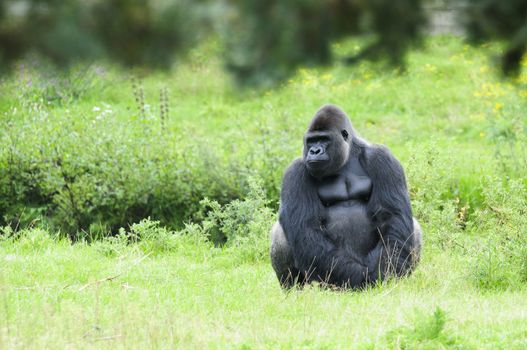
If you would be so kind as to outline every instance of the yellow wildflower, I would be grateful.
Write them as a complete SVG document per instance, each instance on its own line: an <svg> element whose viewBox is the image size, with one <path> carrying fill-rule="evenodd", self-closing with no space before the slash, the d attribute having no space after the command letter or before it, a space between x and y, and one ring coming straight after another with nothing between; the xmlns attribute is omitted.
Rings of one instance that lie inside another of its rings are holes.
<svg viewBox="0 0 527 350"><path fill-rule="evenodd" d="M328 73L327 73L323 75L322 76L322 80L327 81L331 79L332 79L332 74Z"/></svg>
<svg viewBox="0 0 527 350"><path fill-rule="evenodd" d="M427 64L429 63L425 64L425 70L428 72L433 73L437 71L437 67L435 65Z"/></svg>
<svg viewBox="0 0 527 350"><path fill-rule="evenodd" d="M524 73L520 75L516 78L515 79L515 83L520 84L527 84L527 74Z"/></svg>
<svg viewBox="0 0 527 350"><path fill-rule="evenodd" d="M474 96L479 97L499 97L504 95L505 93L503 86L499 83L495 84L489 83L484 83L479 91L474 92ZM506 88L509 89L508 85Z"/></svg>
<svg viewBox="0 0 527 350"><path fill-rule="evenodd" d="M502 103L498 102L496 102L494 106L493 110L495 113L501 110L504 106Z"/></svg>

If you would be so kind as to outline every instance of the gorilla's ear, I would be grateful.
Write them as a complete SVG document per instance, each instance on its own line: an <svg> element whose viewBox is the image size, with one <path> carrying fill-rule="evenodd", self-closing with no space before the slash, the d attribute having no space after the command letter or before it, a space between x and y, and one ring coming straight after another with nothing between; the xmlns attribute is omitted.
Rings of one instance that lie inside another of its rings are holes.
<svg viewBox="0 0 527 350"><path fill-rule="evenodd" d="M341 133L345 141L346 140L347 142L349 134L348 133L346 130L342 130Z"/></svg>

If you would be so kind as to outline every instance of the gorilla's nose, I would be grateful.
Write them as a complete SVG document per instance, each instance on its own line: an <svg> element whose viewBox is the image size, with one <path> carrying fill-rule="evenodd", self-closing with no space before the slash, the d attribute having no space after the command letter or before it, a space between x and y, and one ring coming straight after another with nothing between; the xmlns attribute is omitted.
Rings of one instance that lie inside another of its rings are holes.
<svg viewBox="0 0 527 350"><path fill-rule="evenodd" d="M322 153L323 153L323 148L318 146L316 147L314 147L310 148L309 153L311 155L318 155Z"/></svg>

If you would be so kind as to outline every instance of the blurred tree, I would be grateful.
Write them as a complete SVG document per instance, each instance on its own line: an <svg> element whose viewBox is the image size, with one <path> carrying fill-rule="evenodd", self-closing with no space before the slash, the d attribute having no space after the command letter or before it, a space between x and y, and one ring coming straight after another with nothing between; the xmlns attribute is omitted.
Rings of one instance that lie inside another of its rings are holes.
<svg viewBox="0 0 527 350"><path fill-rule="evenodd" d="M331 62L332 58L330 45L333 40L354 34L371 34L371 43L355 56L348 58L349 63L363 58L376 59L385 57L395 64L400 64L408 47L418 42L425 22L425 17L419 0L399 0L395 1L381 0L272 0L265 1L254 0L229 0L233 9L232 15L226 20L227 66L242 83L261 83L266 81L284 78L299 65L322 64Z"/></svg>
<svg viewBox="0 0 527 350"><path fill-rule="evenodd" d="M171 64L174 53L182 52L197 40L199 32L199 14L191 0L174 0L170 1L154 0L1 0L0 4L0 64L4 67L14 60L28 53L34 52L50 58L61 66L80 59L109 58L128 65L143 64L166 67Z"/></svg>
<svg viewBox="0 0 527 350"><path fill-rule="evenodd" d="M0 65L5 68L13 61L33 51L49 58L63 66L78 59L108 58L129 65L139 64L166 67L170 65L175 54L182 54L204 34L216 30L221 31L224 42L226 65L239 82L246 84L264 84L285 78L300 65L328 64L332 62L331 41L354 35L364 35L370 42L359 53L346 59L350 63L363 59L386 59L394 65L402 65L406 51L420 41L426 21L422 4L433 0L194 0L0 0ZM527 46L527 0L463 0L468 3L465 19L469 39L476 43L483 40L502 40L507 46L503 56L503 71L509 74L516 73Z"/></svg>
<svg viewBox="0 0 527 350"><path fill-rule="evenodd" d="M520 63L527 49L527 0L469 0L469 4L466 16L467 21L466 26L470 41L474 43L479 43L484 41L495 40L503 41L506 45L501 62L503 72L508 75L517 75L520 68Z"/></svg>

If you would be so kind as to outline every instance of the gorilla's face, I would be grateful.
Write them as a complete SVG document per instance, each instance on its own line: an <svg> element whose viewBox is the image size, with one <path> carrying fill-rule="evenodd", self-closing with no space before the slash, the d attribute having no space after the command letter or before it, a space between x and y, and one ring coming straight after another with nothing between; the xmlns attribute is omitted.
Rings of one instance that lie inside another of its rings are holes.
<svg viewBox="0 0 527 350"><path fill-rule="evenodd" d="M348 161L351 142L351 124L345 114L340 110L335 110L333 106L326 106L317 112L304 138L304 152L303 159L309 173L316 178L322 178L336 174Z"/></svg>
<svg viewBox="0 0 527 350"><path fill-rule="evenodd" d="M313 177L320 178L336 174L341 167L347 162L349 155L349 143L348 145L349 134L345 129L340 132L326 131L307 132L304 139L304 161L309 172Z"/></svg>

